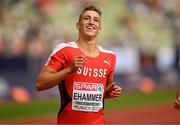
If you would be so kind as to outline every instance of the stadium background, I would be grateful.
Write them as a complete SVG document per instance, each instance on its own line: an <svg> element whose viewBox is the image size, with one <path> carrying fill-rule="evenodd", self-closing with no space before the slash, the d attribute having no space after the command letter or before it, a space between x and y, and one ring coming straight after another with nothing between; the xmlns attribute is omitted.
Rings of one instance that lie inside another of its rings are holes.
<svg viewBox="0 0 180 125"><path fill-rule="evenodd" d="M134 106L131 102L133 92L136 97L134 101L138 105L150 104L154 102L163 103L172 103L175 96L176 89L180 84L180 38L180 0L174 0L94 0L1 0L0 3L0 121L9 120L19 118L46 115L51 114L55 115L59 107L59 99L57 87L39 93L35 89L35 81L38 73L46 61L53 47L58 43L76 40L78 32L75 26L82 8L87 5L93 4L99 7L102 11L102 30L98 39L100 45L117 53L117 61L115 75L115 81L122 86L124 93L118 103L114 102L107 102L107 109L129 106ZM24 116L28 110L30 115Z"/></svg>

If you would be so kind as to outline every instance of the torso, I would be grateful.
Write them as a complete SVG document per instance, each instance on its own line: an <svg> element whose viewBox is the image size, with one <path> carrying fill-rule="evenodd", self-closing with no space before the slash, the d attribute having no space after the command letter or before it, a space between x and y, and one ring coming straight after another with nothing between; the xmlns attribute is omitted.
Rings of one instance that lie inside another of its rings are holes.
<svg viewBox="0 0 180 125"><path fill-rule="evenodd" d="M59 67L53 67L57 69L55 70L60 70L67 67L72 63L73 59L77 56L82 55L86 56L86 62L84 66L76 72L68 76L63 82L64 85L60 85L61 97L62 104L63 102L65 102L61 108L59 115L59 118L58 118L61 123L89 123L93 121L95 121L100 118L100 121L103 122L103 106L104 96L106 88L106 83L108 75L112 75L112 69L114 68L115 62L115 56L112 52L102 49L104 48L99 47L100 52L98 56L96 57L88 57L82 53L78 47L75 42L70 42L66 44L59 44L59 50L57 46L56 51L55 53L50 56L56 56L61 58L65 61L62 61ZM46 64L50 66L51 66L51 58L50 61Z"/></svg>

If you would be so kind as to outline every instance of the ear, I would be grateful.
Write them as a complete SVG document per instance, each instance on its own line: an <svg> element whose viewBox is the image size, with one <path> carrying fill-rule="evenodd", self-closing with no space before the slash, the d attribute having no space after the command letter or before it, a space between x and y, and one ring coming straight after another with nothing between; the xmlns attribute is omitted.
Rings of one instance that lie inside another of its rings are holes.
<svg viewBox="0 0 180 125"><path fill-rule="evenodd" d="M98 33L101 31L101 27L100 25Z"/></svg>
<svg viewBox="0 0 180 125"><path fill-rule="evenodd" d="M76 23L76 27L79 31L80 27L79 22Z"/></svg>

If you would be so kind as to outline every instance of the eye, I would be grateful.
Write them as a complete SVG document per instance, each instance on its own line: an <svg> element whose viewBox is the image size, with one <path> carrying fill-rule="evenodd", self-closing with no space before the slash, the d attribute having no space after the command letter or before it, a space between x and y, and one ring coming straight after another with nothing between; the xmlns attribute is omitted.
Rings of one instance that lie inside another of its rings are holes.
<svg viewBox="0 0 180 125"><path fill-rule="evenodd" d="M96 22L99 22L99 19L98 18L94 18L95 23Z"/></svg>
<svg viewBox="0 0 180 125"><path fill-rule="evenodd" d="M88 17L84 17L84 20L88 20L90 18Z"/></svg>

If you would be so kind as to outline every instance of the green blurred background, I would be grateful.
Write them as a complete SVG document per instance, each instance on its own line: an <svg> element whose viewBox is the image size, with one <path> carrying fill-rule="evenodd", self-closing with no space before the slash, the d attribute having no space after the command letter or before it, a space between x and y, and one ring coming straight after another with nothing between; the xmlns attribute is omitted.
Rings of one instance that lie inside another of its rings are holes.
<svg viewBox="0 0 180 125"><path fill-rule="evenodd" d="M33 100L29 103L24 104L20 104L15 102L9 101L5 103L1 104L0 111L0 121L4 122L10 120L10 121L17 120L25 120L29 118L44 117L56 117L59 109L60 104L58 99L55 96L54 98L44 99L38 99ZM105 110L108 111L112 109L132 108L136 108L144 106L151 106L160 105L164 104L164 105L168 104L172 104L172 108L175 97L174 96L176 93L177 92L173 89L170 90L162 90L156 91L152 93L146 94L138 91L134 92L123 92L119 100L116 101L109 99L105 101Z"/></svg>
<svg viewBox="0 0 180 125"><path fill-rule="evenodd" d="M114 81L122 87L123 91L121 98L117 101L107 100L105 106L107 110L114 108L123 108L129 106L138 106L165 103L173 103L176 91L180 84L180 16L180 0L1 0L0 3L0 121L5 121L46 115L55 116L59 110L60 102L58 88L56 87L38 93L35 88L35 82L37 75L45 63L53 47L61 42L76 41L78 34L76 26L80 13L85 6L92 4L98 7L102 10L102 29L98 39L100 45L115 52L117 56L117 63L114 77Z"/></svg>

